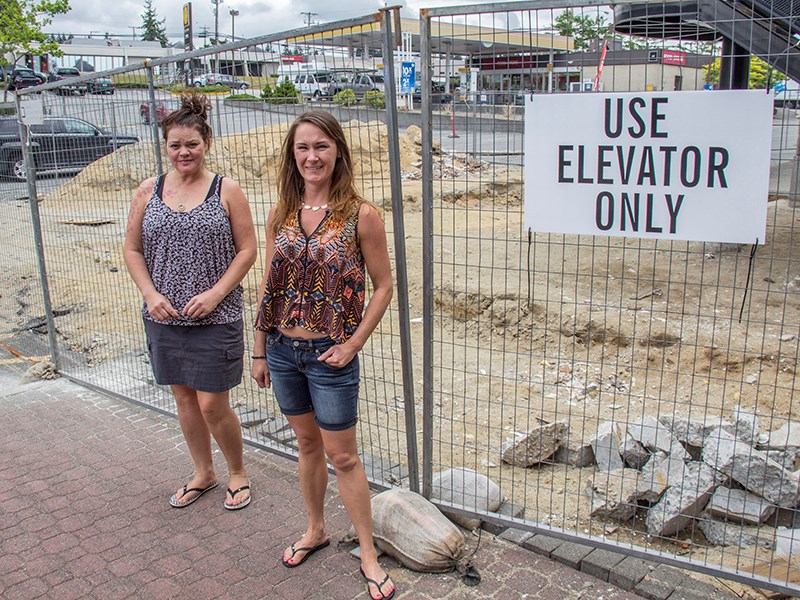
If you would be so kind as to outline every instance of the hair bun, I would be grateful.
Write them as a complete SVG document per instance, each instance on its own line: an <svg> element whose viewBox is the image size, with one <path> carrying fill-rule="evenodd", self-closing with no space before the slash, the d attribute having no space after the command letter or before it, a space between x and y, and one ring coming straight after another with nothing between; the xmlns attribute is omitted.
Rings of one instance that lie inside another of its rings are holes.
<svg viewBox="0 0 800 600"><path fill-rule="evenodd" d="M192 91L181 94L181 110L192 113L196 115L205 121L207 117L209 109L209 102L206 96L199 92Z"/></svg>

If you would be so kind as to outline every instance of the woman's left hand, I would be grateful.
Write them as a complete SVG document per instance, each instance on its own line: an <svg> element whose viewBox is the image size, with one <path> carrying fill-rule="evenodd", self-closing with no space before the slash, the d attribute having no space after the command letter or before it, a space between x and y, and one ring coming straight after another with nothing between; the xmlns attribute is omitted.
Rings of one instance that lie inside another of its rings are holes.
<svg viewBox="0 0 800 600"><path fill-rule="evenodd" d="M329 365L336 368L342 368L349 364L357 353L358 349L353 347L347 343L338 344L331 347L318 357L318 360L324 362Z"/></svg>
<svg viewBox="0 0 800 600"><path fill-rule="evenodd" d="M195 319L199 319L205 317L215 309L221 300L212 290L208 290L200 294L196 295L189 300L182 310L182 314L187 317Z"/></svg>

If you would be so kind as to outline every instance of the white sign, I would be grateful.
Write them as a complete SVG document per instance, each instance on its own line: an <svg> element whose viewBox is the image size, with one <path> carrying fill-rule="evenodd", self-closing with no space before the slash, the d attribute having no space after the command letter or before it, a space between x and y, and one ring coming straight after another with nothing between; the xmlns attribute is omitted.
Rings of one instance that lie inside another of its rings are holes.
<svg viewBox="0 0 800 600"><path fill-rule="evenodd" d="M765 238L773 105L771 96L761 89L707 92L558 94L527 96L525 110L525 227L531 231L735 243L763 243Z"/></svg>
<svg viewBox="0 0 800 600"><path fill-rule="evenodd" d="M38 94L34 96L29 95L20 98L20 118L23 123L27 125L41 125L44 121L44 109L42 95Z"/></svg>

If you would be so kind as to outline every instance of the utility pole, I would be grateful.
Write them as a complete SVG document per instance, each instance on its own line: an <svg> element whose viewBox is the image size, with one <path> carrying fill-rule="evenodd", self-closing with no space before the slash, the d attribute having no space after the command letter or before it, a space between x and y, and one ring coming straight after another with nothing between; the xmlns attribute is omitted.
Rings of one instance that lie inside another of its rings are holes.
<svg viewBox="0 0 800 600"><path fill-rule="evenodd" d="M305 12L301 12L300 15L305 15L306 17L306 25L311 27L312 23L312 17L314 16L318 16L318 13L307 11Z"/></svg>
<svg viewBox="0 0 800 600"><path fill-rule="evenodd" d="M132 39L135 40L136 40L136 29L139 27L135 26L130 26L130 27L132 30Z"/></svg>
<svg viewBox="0 0 800 600"><path fill-rule="evenodd" d="M219 5L225 2L222 0L211 0L211 2L214 6L213 10L215 19L214 38L214 44L219 44Z"/></svg>

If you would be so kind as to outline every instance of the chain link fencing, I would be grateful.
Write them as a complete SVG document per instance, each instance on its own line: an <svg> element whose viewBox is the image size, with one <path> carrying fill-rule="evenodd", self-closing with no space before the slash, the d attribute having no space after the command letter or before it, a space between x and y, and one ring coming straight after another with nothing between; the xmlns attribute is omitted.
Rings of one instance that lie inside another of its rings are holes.
<svg viewBox="0 0 800 600"><path fill-rule="evenodd" d="M295 115L312 108L330 110L342 120L357 164L362 193L384 210L398 285L393 304L364 351L359 441L370 478L378 486L404 484L457 512L783 591L799 591L791 579L797 476L793 474L800 444L792 441L800 317L795 293L800 278L794 241L799 101L789 92L775 97L766 243L756 249L736 245L527 232L523 226L525 99L535 95L694 90L741 87L743 72L768 92L783 75L796 78L792 14L779 16L776 7L738 3L616 3L614 10L568 0L442 8L399 23L395 11L266 36L23 90L18 98L40 98L52 127L64 127L63 144L79 143L65 129L85 129L87 147L71 148L75 164L65 164L65 147L2 154L4 174L28 179L34 231L18 231L12 244L18 260L3 267L15 292L4 296L10 328L29 332L34 355L52 353L63 373L80 382L173 414L169 391L155 386L148 365L140 316L140 295L126 274L120 252L132 190L168 166L158 122L174 106L175 93L186 86L208 93L214 137L208 168L234 179L243 187L262 240L267 211L275 201L275 171L282 137ZM247 379L231 394L250 442L291 457L296 453L291 433L270 396ZM439 474L449 469L470 469L500 485L503 503L490 503L489 493L440 484ZM720 474L704 458L709 447L731 434L743 474ZM417 87L403 90L395 84L394 50L417 69ZM261 259L245 280L246 322L253 322ZM80 84L111 77L114 94L80 94ZM46 278L32 261L37 223ZM2 204L6 222L18 218L22 200ZM53 307L31 299L29 308L13 298L40 293ZM59 138L61 130L31 131L32 139Z"/></svg>
<svg viewBox="0 0 800 600"><path fill-rule="evenodd" d="M458 6L422 10L419 23L423 122L422 196L422 247L412 249L424 267L423 384L422 490L444 505L497 522L780 590L797 592L795 558L787 551L795 531L798 497L796 380L799 326L796 184L797 113L791 101L777 102L772 126L771 175L766 243L758 246L533 232L524 225L524 188L538 184L523 174L526 128L525 101L538 95L637 92L721 93L716 90L760 86L767 95L778 81L795 79L794 14L780 16L770 4L729 2L622 2L610 7L571 0ZM453 467L471 470L499 485L505 500L501 505L489 487L465 491L441 486L440 473Z"/></svg>
<svg viewBox="0 0 800 600"><path fill-rule="evenodd" d="M35 277L36 262L30 250L19 260L7 262L6 280L13 283L13 299L37 291L52 303L51 311L39 307L19 311L15 327L27 327L31 318L49 313L52 327L40 324L36 332L49 333L49 348L61 373L83 384L142 403L166 413L175 413L170 389L154 384L142 329L141 297L125 268L121 250L133 191L147 178L166 171L169 166L160 125L166 115L177 106L180 91L193 89L207 94L213 133L211 148L206 158L209 170L233 179L246 191L260 243L259 259L242 284L245 289L246 355L251 354L258 288L265 265L262 250L269 207L277 201L277 170L281 145L290 124L301 113L313 109L329 110L342 121L356 166L356 180L365 197L383 210L393 260L404 255L398 172L394 175L389 156L398 154L397 128L387 119L385 106L394 102L393 75L383 76L384 45L393 39L389 12L251 39L19 90L22 112L34 104L42 104L45 119L29 127L29 144L19 143L0 157L5 175L22 181L38 200L36 217L18 223L40 227L44 247L38 256L47 269L43 277ZM407 419L413 424L413 399L407 397L410 375L402 371L401 315L405 318L403 278L397 278L398 291L380 326L362 351L361 417L357 431L368 475L376 486L395 485L416 471L406 440ZM296 441L269 390L260 390L250 378L248 367L242 383L230 393L248 441L286 456L296 456ZM301 83L309 75L335 74L341 89L327 90L323 96ZM355 87L355 77L367 73L376 83L368 90ZM48 337L39 334L37 354L48 354ZM17 282L43 282L49 291L36 290ZM26 232L15 235L22 242L32 238Z"/></svg>

